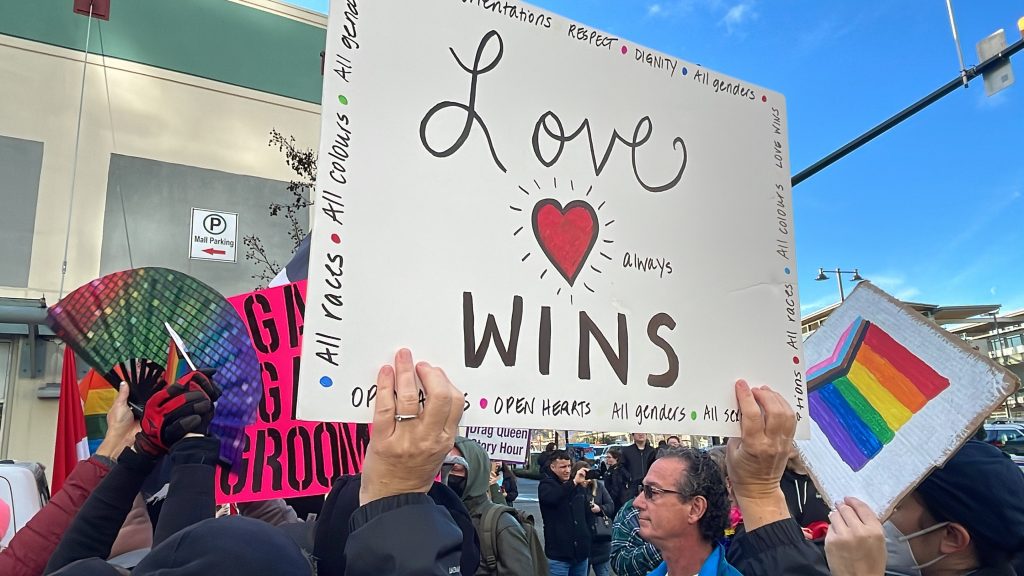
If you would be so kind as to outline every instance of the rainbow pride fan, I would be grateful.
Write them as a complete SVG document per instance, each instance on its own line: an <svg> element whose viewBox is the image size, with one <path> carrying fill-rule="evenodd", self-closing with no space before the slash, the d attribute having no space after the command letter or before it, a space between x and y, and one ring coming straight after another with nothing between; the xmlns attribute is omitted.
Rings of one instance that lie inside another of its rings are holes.
<svg viewBox="0 0 1024 576"><path fill-rule="evenodd" d="M169 339L165 324L169 324L189 346L190 356L198 367L216 369L215 381L223 389L210 430L221 438L221 456L234 465L240 462L245 439L244 428L254 421L257 407L263 393L261 370L246 327L230 303L213 288L185 274L164 268L139 268L110 274L82 286L49 309L49 325L76 353L115 387L124 379L139 379L148 385L150 393L161 385L154 363L162 367L168 356Z"/></svg>

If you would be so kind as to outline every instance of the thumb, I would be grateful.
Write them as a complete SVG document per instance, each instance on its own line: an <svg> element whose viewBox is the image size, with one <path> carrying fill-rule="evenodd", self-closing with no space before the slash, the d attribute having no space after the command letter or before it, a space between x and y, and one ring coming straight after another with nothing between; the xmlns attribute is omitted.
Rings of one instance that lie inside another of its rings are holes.
<svg viewBox="0 0 1024 576"><path fill-rule="evenodd" d="M118 393L115 403L119 406L127 406L129 394L130 394L130 385L126 382L121 382L119 386Z"/></svg>

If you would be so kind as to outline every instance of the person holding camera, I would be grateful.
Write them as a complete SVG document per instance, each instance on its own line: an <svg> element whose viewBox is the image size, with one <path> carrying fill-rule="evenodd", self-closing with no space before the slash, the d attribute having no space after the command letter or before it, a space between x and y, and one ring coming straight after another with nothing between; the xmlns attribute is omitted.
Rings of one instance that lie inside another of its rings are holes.
<svg viewBox="0 0 1024 576"><path fill-rule="evenodd" d="M573 474L571 457L566 451L559 450L552 453L548 460L544 475L538 487L538 496L544 527L545 554L549 560L550 576L587 576L590 556L591 542L590 518L594 515L590 510L590 499L586 487L586 470L580 469Z"/></svg>
<svg viewBox="0 0 1024 576"><path fill-rule="evenodd" d="M612 526L615 510L615 502L599 478L600 472L592 469L589 460L579 460L572 468L573 476L581 470L587 471L584 476L586 480L584 487L587 491L589 511L589 525L591 533L591 545L589 563L594 572L595 576L608 576L610 569L610 561Z"/></svg>

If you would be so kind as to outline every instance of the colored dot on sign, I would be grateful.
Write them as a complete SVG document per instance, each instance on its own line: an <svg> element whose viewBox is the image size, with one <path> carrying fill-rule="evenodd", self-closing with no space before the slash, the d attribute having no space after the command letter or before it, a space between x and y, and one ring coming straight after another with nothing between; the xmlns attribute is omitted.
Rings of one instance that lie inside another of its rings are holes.
<svg viewBox="0 0 1024 576"><path fill-rule="evenodd" d="M481 408L482 409L486 409L486 408L488 404L488 400L485 398L481 398L479 404Z"/></svg>
<svg viewBox="0 0 1024 576"><path fill-rule="evenodd" d="M339 235L335 233L331 235L331 239L335 244L339 244L341 241L341 239Z"/></svg>
<svg viewBox="0 0 1024 576"><path fill-rule="evenodd" d="M767 97L763 95L762 98L762 102L767 102Z"/></svg>
<svg viewBox="0 0 1024 576"><path fill-rule="evenodd" d="M786 267L784 270L785 274L787 274L787 275L791 273L791 271L789 267Z"/></svg>
<svg viewBox="0 0 1024 576"><path fill-rule="evenodd" d="M793 359L792 358L794 364L799 364L800 359L796 356L794 356Z"/></svg>
<svg viewBox="0 0 1024 576"><path fill-rule="evenodd" d="M691 411L690 417L691 415L691 420L696 420L697 418L697 412L695 411Z"/></svg>
<svg viewBox="0 0 1024 576"><path fill-rule="evenodd" d="M685 76L688 74L688 69L685 67L683 67L682 70L682 75Z"/></svg>
<svg viewBox="0 0 1024 576"><path fill-rule="evenodd" d="M341 104L344 105L348 105L349 103L348 99L343 95L338 95L338 99Z"/></svg>
<svg viewBox="0 0 1024 576"><path fill-rule="evenodd" d="M628 49L627 46L623 45L621 48L621 52L624 56L625 55L628 53Z"/></svg>
<svg viewBox="0 0 1024 576"><path fill-rule="evenodd" d="M328 388L332 386L333 386L333 380L328 376L323 376L319 381L319 382L323 387Z"/></svg>

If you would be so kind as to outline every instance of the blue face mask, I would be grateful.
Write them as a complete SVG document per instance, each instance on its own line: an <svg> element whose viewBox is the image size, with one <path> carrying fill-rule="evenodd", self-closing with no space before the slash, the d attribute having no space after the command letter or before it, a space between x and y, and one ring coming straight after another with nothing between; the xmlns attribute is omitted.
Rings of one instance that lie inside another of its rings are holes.
<svg viewBox="0 0 1024 576"><path fill-rule="evenodd" d="M927 534L945 527L950 522L943 522L905 536L891 521L886 521L883 525L887 554L885 574L901 576L921 576L921 570L937 563L948 555L944 554L920 565L914 556L909 540Z"/></svg>

